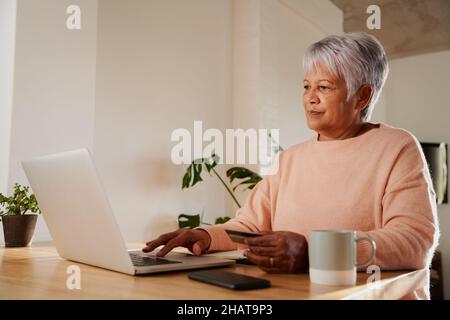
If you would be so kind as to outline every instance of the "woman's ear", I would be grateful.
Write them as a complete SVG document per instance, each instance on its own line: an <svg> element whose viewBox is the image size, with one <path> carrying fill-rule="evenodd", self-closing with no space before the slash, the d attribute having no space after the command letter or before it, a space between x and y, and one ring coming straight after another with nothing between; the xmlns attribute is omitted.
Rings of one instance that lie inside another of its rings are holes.
<svg viewBox="0 0 450 320"><path fill-rule="evenodd" d="M361 111L368 106L368 105L373 93L372 87L370 85L366 84L361 86L358 91L357 94L358 101L357 102L356 109L360 110Z"/></svg>

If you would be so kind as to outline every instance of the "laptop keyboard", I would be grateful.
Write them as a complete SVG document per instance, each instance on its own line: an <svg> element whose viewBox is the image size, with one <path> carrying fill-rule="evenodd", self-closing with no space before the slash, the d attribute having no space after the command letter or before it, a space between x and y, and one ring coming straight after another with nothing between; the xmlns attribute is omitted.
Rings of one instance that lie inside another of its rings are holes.
<svg viewBox="0 0 450 320"><path fill-rule="evenodd" d="M182 262L176 261L174 261L156 257L153 257L143 256L137 253L130 253L130 255L133 265L138 267L149 266L164 265L176 263L180 263Z"/></svg>

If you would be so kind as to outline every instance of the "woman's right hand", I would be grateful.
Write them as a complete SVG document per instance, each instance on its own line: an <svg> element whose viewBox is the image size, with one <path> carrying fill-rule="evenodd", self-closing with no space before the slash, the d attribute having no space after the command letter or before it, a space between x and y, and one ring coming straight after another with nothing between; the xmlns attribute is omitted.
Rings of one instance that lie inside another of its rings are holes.
<svg viewBox="0 0 450 320"><path fill-rule="evenodd" d="M160 235L157 239L147 242L145 247L142 250L145 252L150 252L161 245L165 245L157 254L158 257L163 257L173 249L180 246L184 247L188 249L196 255L200 255L206 252L209 247L211 240L209 234L205 231L201 229L181 229L168 233Z"/></svg>

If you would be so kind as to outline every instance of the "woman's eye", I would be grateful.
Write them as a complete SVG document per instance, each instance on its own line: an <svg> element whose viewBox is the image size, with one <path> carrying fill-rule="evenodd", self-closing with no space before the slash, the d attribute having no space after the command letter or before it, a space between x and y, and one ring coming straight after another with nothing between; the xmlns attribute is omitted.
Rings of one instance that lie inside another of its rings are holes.
<svg viewBox="0 0 450 320"><path fill-rule="evenodd" d="M304 90L308 90L310 87L309 85L304 85Z"/></svg>
<svg viewBox="0 0 450 320"><path fill-rule="evenodd" d="M325 91L329 89L328 87L324 86L319 86L319 88L321 91Z"/></svg>

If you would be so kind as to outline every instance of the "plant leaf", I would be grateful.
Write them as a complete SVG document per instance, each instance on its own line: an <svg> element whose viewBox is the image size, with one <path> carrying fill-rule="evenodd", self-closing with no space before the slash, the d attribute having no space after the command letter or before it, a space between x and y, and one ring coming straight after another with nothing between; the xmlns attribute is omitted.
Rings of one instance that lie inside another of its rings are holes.
<svg viewBox="0 0 450 320"><path fill-rule="evenodd" d="M180 214L178 217L178 222L179 228L194 228L199 226L200 224L200 216L199 214L195 215Z"/></svg>
<svg viewBox="0 0 450 320"><path fill-rule="evenodd" d="M209 174L214 167L216 167L220 160L220 157L214 153L209 158L205 159L205 166Z"/></svg>
<svg viewBox="0 0 450 320"><path fill-rule="evenodd" d="M213 153L211 157L215 165L217 165L219 163L220 159L220 158L217 154Z"/></svg>
<svg viewBox="0 0 450 320"><path fill-rule="evenodd" d="M223 216L225 217L219 217L215 220L215 224L223 224L230 220L231 218L227 216Z"/></svg>
<svg viewBox="0 0 450 320"><path fill-rule="evenodd" d="M193 159L192 164L201 164L206 160L203 158L199 158L194 160Z"/></svg>
<svg viewBox="0 0 450 320"><path fill-rule="evenodd" d="M226 174L229 179L231 184L235 179L239 180L243 180L241 182L236 185L233 189L234 192L238 186L243 185L248 185L246 189L253 189L256 184L262 180L262 177L258 174L251 170L243 167L234 167L227 170Z"/></svg>
<svg viewBox="0 0 450 320"><path fill-rule="evenodd" d="M0 215L20 215L24 214L29 211L41 213L35 195L31 193L29 186L22 186L18 183L14 183L13 193L9 198L0 193L0 205L3 207L0 211Z"/></svg>
<svg viewBox="0 0 450 320"><path fill-rule="evenodd" d="M227 177L231 180L229 181L233 183L234 179L243 179L248 177L257 176L257 174L251 170L243 167L233 167L229 169L228 169L226 173Z"/></svg>
<svg viewBox="0 0 450 320"><path fill-rule="evenodd" d="M257 178L256 179L252 178L253 179L248 179L243 181L239 183L233 187L233 191L234 191L240 186L248 185L244 190L250 189L248 190L250 190L254 188L258 182L262 181L261 180Z"/></svg>
<svg viewBox="0 0 450 320"><path fill-rule="evenodd" d="M193 181L191 186L193 186L197 183L204 180L201 177L202 168L202 164L201 163L199 164L194 164L194 174Z"/></svg>
<svg viewBox="0 0 450 320"><path fill-rule="evenodd" d="M192 177L192 168L193 164L189 165L184 176L183 177L182 185L182 189L187 188L189 188Z"/></svg>

